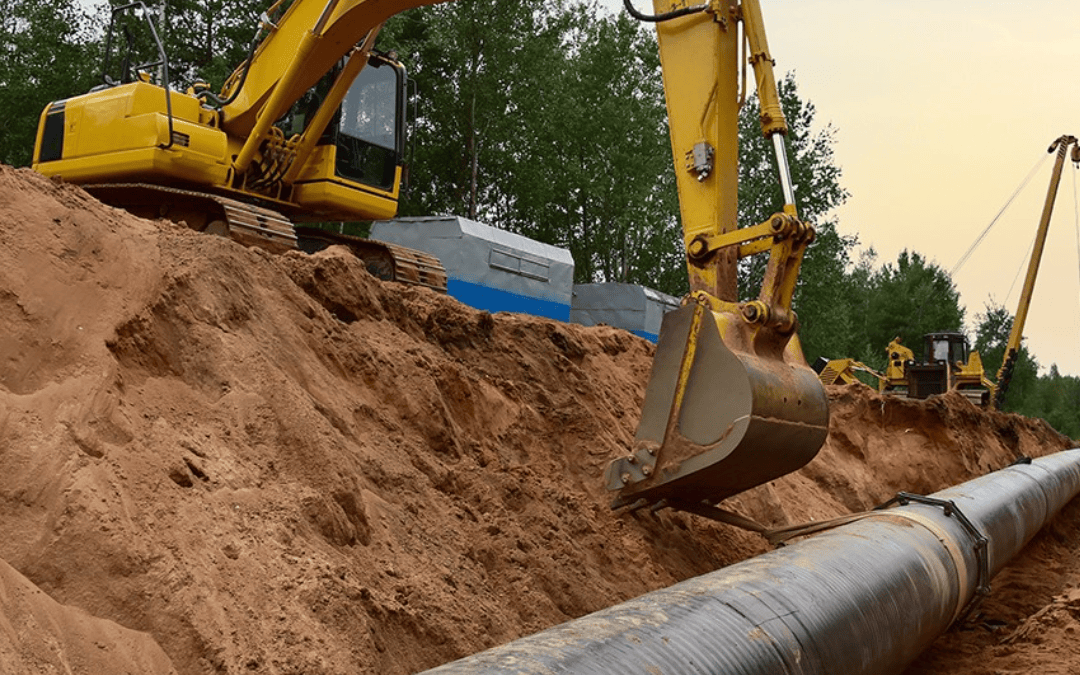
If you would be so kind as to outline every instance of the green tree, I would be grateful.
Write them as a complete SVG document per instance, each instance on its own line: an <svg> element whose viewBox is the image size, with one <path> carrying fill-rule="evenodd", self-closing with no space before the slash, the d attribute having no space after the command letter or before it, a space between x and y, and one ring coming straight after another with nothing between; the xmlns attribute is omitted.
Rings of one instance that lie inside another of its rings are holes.
<svg viewBox="0 0 1080 675"><path fill-rule="evenodd" d="M1051 366L1048 375L1040 378L1036 381L1033 394L1022 402L1031 404L1027 415L1044 418L1054 429L1074 439L1080 439L1080 378L1069 376L1061 376L1056 365ZM1007 410L1011 399L1007 398L1006 403Z"/></svg>
<svg viewBox="0 0 1080 675"><path fill-rule="evenodd" d="M268 3L264 0L162 0L147 3L146 12L141 8L134 8L113 16L110 78L121 80L120 64L126 60L136 65L156 62L160 56L149 25L153 25L168 60L171 86L182 89L197 82L208 82L212 91L217 91L228 76L246 58L260 25L259 18ZM112 8L127 5L126 0L110 0Z"/></svg>
<svg viewBox="0 0 1080 675"><path fill-rule="evenodd" d="M681 293L686 286L657 55L652 34L624 17L609 17L585 5L564 6L553 0L539 5L489 0L465 0L411 11L389 23L382 35L382 46L396 48L405 59L418 85L420 101L415 127L416 152L410 171L411 190L402 207L402 214L452 213L476 218L570 250L576 262L576 281L630 281Z"/></svg>
<svg viewBox="0 0 1080 675"><path fill-rule="evenodd" d="M836 300L846 311L846 326L850 327L850 331L836 342L844 347L832 353L852 357L865 363L882 369L885 365L887 343L873 343L866 329L866 318L870 313L870 307L873 300L874 281L877 273L876 265L877 255L874 248L870 247L862 252L853 266L844 276L842 282L842 296Z"/></svg>
<svg viewBox="0 0 1080 675"><path fill-rule="evenodd" d="M269 3L265 0L167 0L164 9L164 26L161 30L176 85L185 86L199 80L209 83L214 91L218 90L225 80L246 57L259 24L259 17Z"/></svg>
<svg viewBox="0 0 1080 675"><path fill-rule="evenodd" d="M888 262L870 276L866 308L860 325L865 332L865 344L880 346L881 356L872 361L876 366L884 363L884 349L889 342L897 336L918 354L923 342L923 334L934 332L962 332L964 310L959 303L959 295L948 273L916 252L904 250L899 255L895 264Z"/></svg>
<svg viewBox="0 0 1080 675"><path fill-rule="evenodd" d="M986 305L984 312L977 315L975 348L979 353L988 377L994 379L1002 364L1014 318L1003 306L991 302ZM1019 413L1022 410L1034 412L1040 408L1039 402L1032 399L1036 391L1038 382L1038 364L1025 345L1021 344L1008 386L1003 409Z"/></svg>
<svg viewBox="0 0 1080 675"><path fill-rule="evenodd" d="M69 0L8 0L0 6L0 107L4 112L4 124L0 126L0 162L21 167L30 163L40 115L47 103L85 92L95 80L96 71L100 68L99 46L94 38L97 22L83 11L77 2Z"/></svg>
<svg viewBox="0 0 1080 675"><path fill-rule="evenodd" d="M401 207L402 215L450 214L494 220L500 205L497 168L506 164L499 156L516 151L521 144L516 138L514 98L527 95L527 88L536 84L544 69L561 67L559 48L562 31L552 18L551 2L534 5L518 0L464 0L410 10L390 20L380 35L379 48L396 50L409 69L418 91L412 141L415 151L410 168L410 187Z"/></svg>
<svg viewBox="0 0 1080 675"><path fill-rule="evenodd" d="M505 215L509 228L569 248L575 260L577 282L610 281L638 283L681 295L687 285L667 131L658 53L653 35L625 16L613 17L598 15L589 6L576 6L568 12L569 42L562 67L545 78L546 87L530 87L529 97L521 102L523 146L503 172L510 199Z"/></svg>

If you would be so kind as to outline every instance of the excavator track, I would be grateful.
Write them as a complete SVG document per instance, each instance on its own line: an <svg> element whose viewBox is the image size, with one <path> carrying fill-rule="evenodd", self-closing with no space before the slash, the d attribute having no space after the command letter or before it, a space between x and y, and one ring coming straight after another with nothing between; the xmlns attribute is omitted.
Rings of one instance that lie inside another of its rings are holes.
<svg viewBox="0 0 1080 675"><path fill-rule="evenodd" d="M140 183L114 183L82 186L91 194L103 202L147 218L167 218L175 222L183 222L195 230L227 236L245 245L261 247L275 253L297 249L297 241L292 222L276 211L215 194Z"/></svg>
<svg viewBox="0 0 1080 675"><path fill-rule="evenodd" d="M441 293L447 293L447 275L444 267L436 257L423 252L392 244L333 232L311 227L296 227L299 248L311 254L335 244L347 247L359 258L365 262L368 272L380 279L401 282L428 287Z"/></svg>
<svg viewBox="0 0 1080 675"><path fill-rule="evenodd" d="M344 245L364 262L369 272L380 279L424 286L443 293L447 293L447 278L445 270L437 258L426 253L395 245L307 227L295 227L289 219L273 210L215 194L142 183L112 183L82 186L91 194L103 202L145 218L167 218L196 230L229 237L247 246L258 246L276 254L298 249L312 253L332 245Z"/></svg>

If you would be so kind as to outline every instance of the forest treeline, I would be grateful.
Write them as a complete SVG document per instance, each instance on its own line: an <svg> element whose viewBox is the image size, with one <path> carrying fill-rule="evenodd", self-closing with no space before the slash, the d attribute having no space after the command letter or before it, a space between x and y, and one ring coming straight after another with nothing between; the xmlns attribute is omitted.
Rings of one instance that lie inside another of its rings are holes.
<svg viewBox="0 0 1080 675"><path fill-rule="evenodd" d="M688 290L659 60L651 28L588 3L569 0L462 0L411 10L392 18L380 33L377 49L396 52L414 79L408 187L401 206L402 215L454 214L468 216L572 251L577 282L617 281L642 284L679 296ZM856 256L858 238L839 231L836 210L848 197L833 151L838 130L819 121L814 105L800 96L794 74L780 80L781 101L790 125L789 154L801 217L815 226L818 236L808 251L794 302L807 359L852 357L882 371L888 343L898 336L919 354L924 333L963 330L966 311L947 272L911 247L891 261L879 261L871 250ZM0 129L0 161L15 166L29 165L38 118L45 105L101 85L104 28L108 21L107 8L89 12L80 0L11 0L0 5L0 99L6 122ZM155 5L175 87L185 88L199 80L217 88L246 55L267 0L167 0ZM1070 437L1080 438L1080 378L1060 375L1054 365L1039 377L1035 356L1024 351L1014 374L1006 409L1045 419ZM760 223L783 206L771 150L759 130L756 97L749 95L740 115L739 224ZM1012 318L1005 308L989 306L975 317L974 342L991 377L998 370ZM739 269L742 294L755 295L762 265L748 262Z"/></svg>

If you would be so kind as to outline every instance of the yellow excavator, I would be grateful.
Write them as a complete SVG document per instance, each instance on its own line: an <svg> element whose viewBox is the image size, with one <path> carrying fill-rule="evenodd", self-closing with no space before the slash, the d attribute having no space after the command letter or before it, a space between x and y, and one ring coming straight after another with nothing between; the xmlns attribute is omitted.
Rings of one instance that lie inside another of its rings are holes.
<svg viewBox="0 0 1080 675"><path fill-rule="evenodd" d="M803 357L791 304L802 258L815 230L798 218L784 143L787 126L781 109L758 0L712 0L699 6L656 0L656 14L630 13L657 24L691 290L682 307L664 318L636 441L627 455L610 463L605 476L616 506L658 504L694 511L800 468L814 457L827 435L828 409L823 388ZM380 219L394 216L402 174L404 71L394 57L374 50L376 36L387 17L432 0L294 0L286 7L279 1L264 16L260 36L247 59L215 94L203 85L176 92L169 84L168 59L140 1L114 10L114 25L126 12L146 19L157 50L147 61L132 56L131 39L120 45L119 68L90 93L49 104L42 113L34 155L34 169L84 186L104 200L144 215L182 220L195 229L227 234L247 243L285 250L297 244L292 221ZM737 228L737 117L746 84L746 61L757 80L763 133L773 141L786 204L759 223ZM735 268L740 257L768 254L767 272L756 299L739 302ZM438 273L438 261L413 261L419 275ZM391 249L382 253L393 267L408 255ZM112 36L132 34L110 25L107 54L112 54Z"/></svg>
<svg viewBox="0 0 1080 675"><path fill-rule="evenodd" d="M33 158L33 169L81 186L103 201L145 217L162 217L278 252L300 247L310 252L334 244L344 244L360 257L375 276L447 290L445 270L435 257L411 249L310 228L294 228L294 222L375 220L396 215L404 155L405 70L398 61L373 49L382 22L393 13L430 2L424 0L378 3L353 0L279 0L265 12L250 54L215 95L206 85L196 85L183 92L171 88L169 62L152 19L156 16L140 1L114 8L107 34L102 83L88 93L49 104L41 115Z"/></svg>

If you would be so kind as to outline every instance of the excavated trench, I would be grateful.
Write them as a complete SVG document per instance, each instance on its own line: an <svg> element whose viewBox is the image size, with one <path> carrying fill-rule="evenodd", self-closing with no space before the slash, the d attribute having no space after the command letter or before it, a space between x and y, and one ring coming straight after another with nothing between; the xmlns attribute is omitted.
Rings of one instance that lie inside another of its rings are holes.
<svg viewBox="0 0 1080 675"><path fill-rule="evenodd" d="M681 514L612 514L600 478L605 463L629 447L653 350L650 343L609 327L586 328L522 316L479 312L430 291L376 281L342 250L274 256L162 222L137 219L28 171L0 170L0 528L0 557L13 568L0 574L0 672L71 672L385 674L415 673L768 551L760 536ZM727 506L770 526L819 520L875 506L901 490L927 494L1005 466L1019 454L1039 456L1073 445L1040 421L977 410L957 396L917 403L888 399L856 386L832 389L830 438L817 458L801 471L732 499ZM1072 504L996 580L992 594L970 621L944 635L907 673L1077 672L1080 562L1072 549L1080 530L1080 505Z"/></svg>

